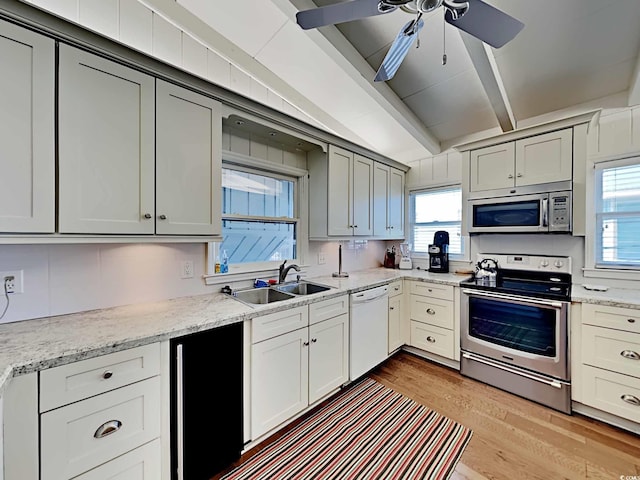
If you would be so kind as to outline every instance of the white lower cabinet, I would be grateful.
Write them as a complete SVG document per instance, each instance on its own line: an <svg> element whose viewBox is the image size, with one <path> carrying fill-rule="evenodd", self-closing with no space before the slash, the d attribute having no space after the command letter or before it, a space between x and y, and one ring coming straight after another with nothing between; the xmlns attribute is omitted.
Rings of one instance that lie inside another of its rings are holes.
<svg viewBox="0 0 640 480"><path fill-rule="evenodd" d="M251 372L251 438L255 440L293 417L315 402L333 392L348 380L348 334L349 330L348 297L341 297L252 319ZM300 318L299 309L309 309L310 314L302 319L307 321L302 328L297 320L293 323L292 318ZM283 333L275 326L289 324L293 330ZM265 340L265 325L269 325L269 330L278 333Z"/></svg>
<svg viewBox="0 0 640 480"><path fill-rule="evenodd" d="M74 478L74 480L156 480L161 478L161 447L160 440L155 440L143 446L116 458L86 473Z"/></svg>
<svg viewBox="0 0 640 480"><path fill-rule="evenodd" d="M408 342L408 331L407 333L408 320L404 317L406 316L404 304L403 285L403 281L401 280L389 284L388 340L388 353L390 354Z"/></svg>

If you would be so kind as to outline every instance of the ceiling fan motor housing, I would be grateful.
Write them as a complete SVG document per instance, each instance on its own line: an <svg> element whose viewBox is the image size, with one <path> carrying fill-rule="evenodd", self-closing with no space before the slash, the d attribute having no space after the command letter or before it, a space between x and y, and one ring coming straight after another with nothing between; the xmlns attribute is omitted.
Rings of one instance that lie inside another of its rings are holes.
<svg viewBox="0 0 640 480"><path fill-rule="evenodd" d="M418 12L426 13L430 12L438 8L443 4L443 0L416 0L416 4Z"/></svg>

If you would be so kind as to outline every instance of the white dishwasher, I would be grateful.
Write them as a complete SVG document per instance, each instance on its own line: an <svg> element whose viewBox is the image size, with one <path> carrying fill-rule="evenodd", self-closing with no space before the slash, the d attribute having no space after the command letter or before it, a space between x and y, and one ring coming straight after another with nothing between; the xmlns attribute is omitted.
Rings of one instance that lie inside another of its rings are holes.
<svg viewBox="0 0 640 480"><path fill-rule="evenodd" d="M355 293L350 295L351 320L350 325L350 379L354 380L385 360L388 356L388 287L387 285Z"/></svg>

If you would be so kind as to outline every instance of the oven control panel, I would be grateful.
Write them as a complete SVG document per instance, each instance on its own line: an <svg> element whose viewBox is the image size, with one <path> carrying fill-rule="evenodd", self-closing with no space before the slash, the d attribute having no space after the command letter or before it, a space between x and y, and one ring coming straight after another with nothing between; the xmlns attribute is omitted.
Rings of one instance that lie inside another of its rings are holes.
<svg viewBox="0 0 640 480"><path fill-rule="evenodd" d="M528 255L510 254L477 254L478 262L488 258L495 260L498 264L498 268L502 268L514 270L537 271L546 271L564 273L571 273L571 257L553 256Z"/></svg>

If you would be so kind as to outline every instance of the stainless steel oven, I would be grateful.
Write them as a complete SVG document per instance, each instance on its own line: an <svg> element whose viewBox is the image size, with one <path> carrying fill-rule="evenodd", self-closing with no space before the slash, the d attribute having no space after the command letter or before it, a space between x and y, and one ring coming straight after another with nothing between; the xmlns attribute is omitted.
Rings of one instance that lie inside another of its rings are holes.
<svg viewBox="0 0 640 480"><path fill-rule="evenodd" d="M485 281L470 281L462 283L461 319L461 373L570 414L570 381L569 336L570 272L570 259L560 257L537 257L518 255L493 255L499 267L496 283L489 284Z"/></svg>

